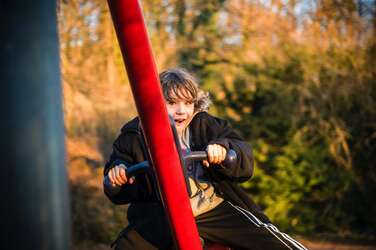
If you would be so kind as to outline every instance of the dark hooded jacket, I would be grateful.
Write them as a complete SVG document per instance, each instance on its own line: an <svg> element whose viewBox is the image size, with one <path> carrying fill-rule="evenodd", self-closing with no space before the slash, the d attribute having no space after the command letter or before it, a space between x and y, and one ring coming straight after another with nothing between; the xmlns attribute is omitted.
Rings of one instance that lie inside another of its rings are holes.
<svg viewBox="0 0 376 250"><path fill-rule="evenodd" d="M200 151L205 150L208 144L218 144L224 146L227 150L232 149L237 153L237 162L230 167L226 166L204 168L209 174L218 195L222 196L224 199L248 210L256 212L267 221L269 220L260 212L258 208L246 193L239 187L239 183L243 182L251 178L253 171L253 158L251 146L243 140L239 134L224 120L213 116L205 112L200 112L195 115L189 125L191 136L190 147L192 151ZM131 224L133 218L139 218L145 216L145 208L151 210L155 204L160 204L160 200L153 172L149 171L138 175L135 182L130 185L124 185L116 195L112 194L105 189L105 193L112 202L116 204L123 204L132 203L128 211L128 219ZM146 160L146 150L141 131L139 119L136 118L124 125L119 136L115 141L113 145L113 151L108 162L105 166L104 175L113 167L116 160L123 160L127 165L132 165ZM138 213L144 213L142 216Z"/></svg>

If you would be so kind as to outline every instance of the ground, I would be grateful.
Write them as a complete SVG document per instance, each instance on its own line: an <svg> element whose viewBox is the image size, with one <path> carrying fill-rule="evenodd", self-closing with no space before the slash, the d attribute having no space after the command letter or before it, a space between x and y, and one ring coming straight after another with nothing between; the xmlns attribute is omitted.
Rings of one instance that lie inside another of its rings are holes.
<svg viewBox="0 0 376 250"><path fill-rule="evenodd" d="M342 243L331 241L318 241L320 240L311 241L304 239L299 239L299 241L303 243L309 250L376 250L376 244L371 245L370 243L366 245L358 243L359 244L351 243ZM83 244L74 246L73 250L107 250L111 248L107 245L103 244L99 244L95 245L88 243Z"/></svg>

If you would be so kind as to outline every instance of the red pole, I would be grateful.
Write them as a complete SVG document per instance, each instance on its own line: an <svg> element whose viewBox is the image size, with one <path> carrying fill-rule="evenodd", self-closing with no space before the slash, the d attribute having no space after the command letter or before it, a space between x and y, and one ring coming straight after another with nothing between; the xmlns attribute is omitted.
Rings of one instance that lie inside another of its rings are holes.
<svg viewBox="0 0 376 250"><path fill-rule="evenodd" d="M189 250L202 249L197 229L190 205L184 178L176 146L175 145L173 135L164 101L152 52L140 7L137 0L108 0L119 43L121 48L122 53L138 112L150 150L152 159L162 192L164 202L166 206L172 228L173 233L180 249L185 249Z"/></svg>

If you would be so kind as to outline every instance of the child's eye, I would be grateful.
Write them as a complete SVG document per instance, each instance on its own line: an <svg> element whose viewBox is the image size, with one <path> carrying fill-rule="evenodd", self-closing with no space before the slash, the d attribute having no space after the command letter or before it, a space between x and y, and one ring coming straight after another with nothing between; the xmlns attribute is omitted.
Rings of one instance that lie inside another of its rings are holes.
<svg viewBox="0 0 376 250"><path fill-rule="evenodd" d="M172 105L177 104L173 101L168 101L168 103L167 101L168 105Z"/></svg>
<svg viewBox="0 0 376 250"><path fill-rule="evenodd" d="M185 103L186 105L190 105L194 103L191 101L186 101Z"/></svg>

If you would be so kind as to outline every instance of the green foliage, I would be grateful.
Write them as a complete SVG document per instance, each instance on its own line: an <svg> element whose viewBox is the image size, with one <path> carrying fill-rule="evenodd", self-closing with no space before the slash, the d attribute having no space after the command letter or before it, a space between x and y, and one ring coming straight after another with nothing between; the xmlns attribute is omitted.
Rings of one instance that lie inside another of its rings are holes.
<svg viewBox="0 0 376 250"><path fill-rule="evenodd" d="M245 64L230 87L221 81L222 89L225 93L225 97L215 102L220 114L228 118L254 146L255 159L257 164L254 178L243 185L257 202L264 208L269 217L285 230L293 230L300 233L310 233L322 231L345 234L352 230L370 230L375 224L374 220L370 219L375 211L375 203L371 197L370 191L375 189L375 171L373 167L375 146L370 144L374 139L371 130L375 128L375 77L370 81L366 63L362 62L365 54L360 48L349 50L333 48L322 54L312 55L306 47L285 45L285 56L283 61L271 55L265 56L262 66L254 64ZM366 204L370 211L355 209L359 204ZM360 193L354 197L355 191Z"/></svg>

